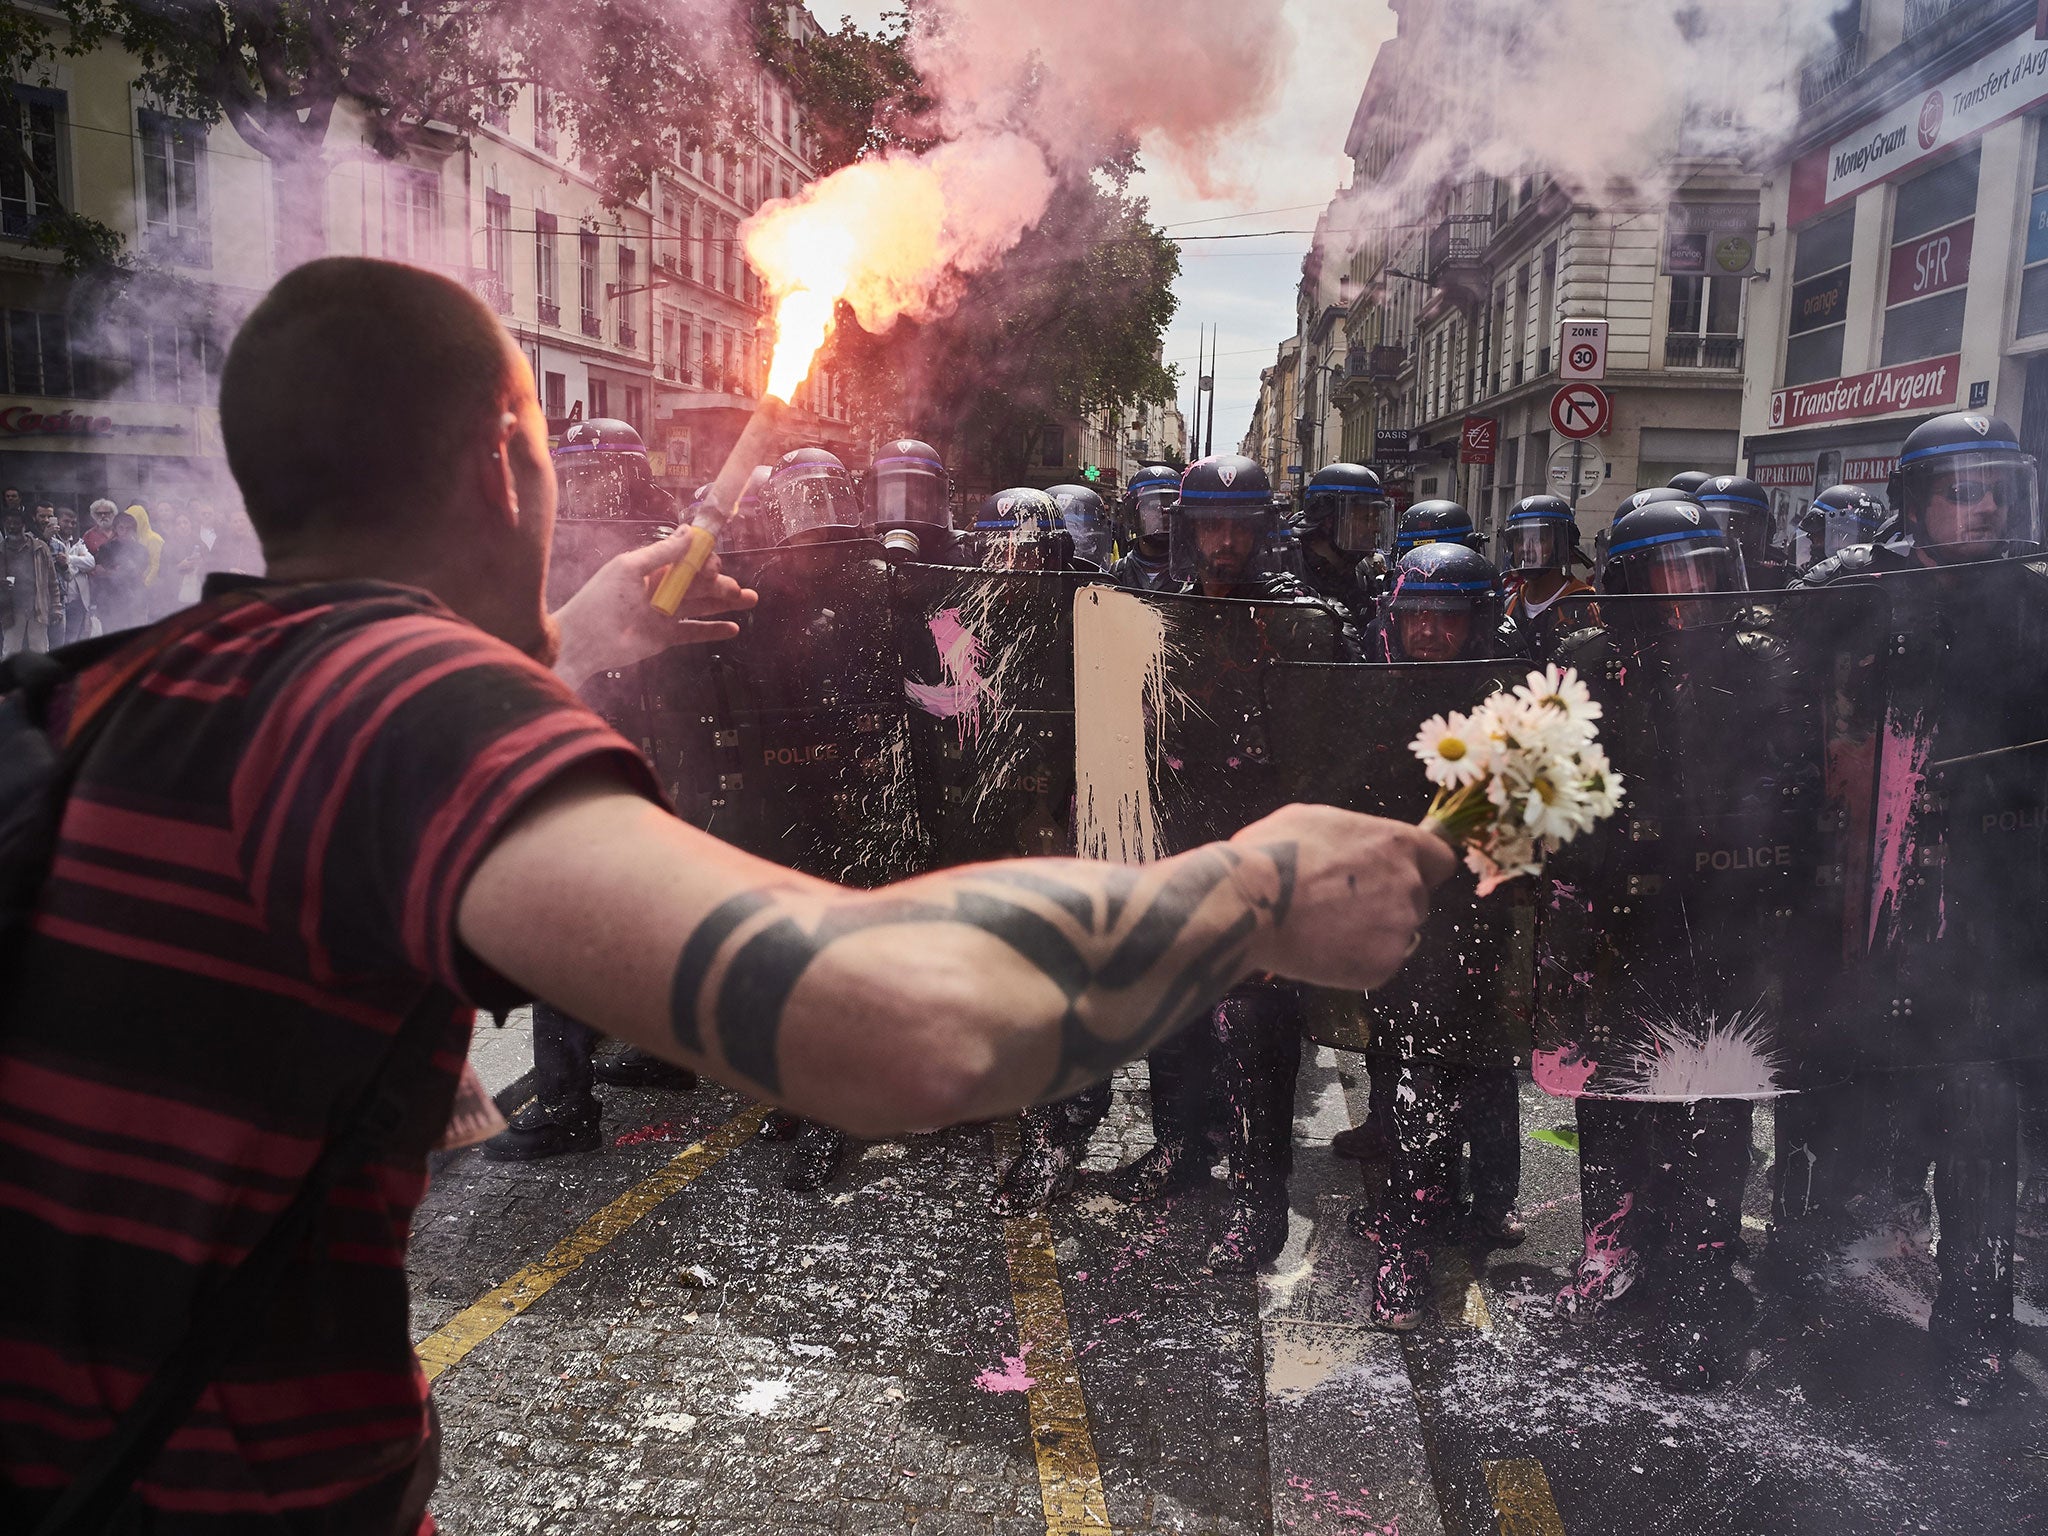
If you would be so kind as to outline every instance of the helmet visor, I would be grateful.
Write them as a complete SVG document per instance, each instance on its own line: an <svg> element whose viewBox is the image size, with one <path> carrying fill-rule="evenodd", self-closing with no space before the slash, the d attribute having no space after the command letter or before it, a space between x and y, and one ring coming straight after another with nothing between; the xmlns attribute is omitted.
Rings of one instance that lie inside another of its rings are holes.
<svg viewBox="0 0 2048 1536"><path fill-rule="evenodd" d="M873 518L877 526L917 522L944 526L948 521L946 483L943 475L921 461L901 459L877 464L873 477Z"/></svg>
<svg viewBox="0 0 2048 1536"><path fill-rule="evenodd" d="M1575 524L1562 519L1531 519L1509 524L1502 532L1499 552L1501 569L1515 571L1568 570L1574 543Z"/></svg>
<svg viewBox="0 0 2048 1536"><path fill-rule="evenodd" d="M1238 583L1250 578L1259 570L1277 520L1269 504L1247 504L1241 507L1227 503L1205 505L1196 513L1185 503L1170 523L1170 570L1177 579Z"/></svg>
<svg viewBox="0 0 2048 1536"><path fill-rule="evenodd" d="M1062 525L1071 539L1074 555L1100 565L1106 565L1109 559L1112 541L1109 527L1103 518L1091 512L1062 512Z"/></svg>
<svg viewBox="0 0 2048 1536"><path fill-rule="evenodd" d="M2034 458L2007 450L1978 450L1939 455L1905 469L1900 486L1905 509L1920 546L1948 551L1956 558L1992 557L2011 544L2039 547L2043 541L2038 469Z"/></svg>
<svg viewBox="0 0 2048 1536"><path fill-rule="evenodd" d="M845 472L826 465L800 465L778 472L771 481L764 498L780 516L786 540L825 529L859 530L864 526L856 496Z"/></svg>
<svg viewBox="0 0 2048 1536"><path fill-rule="evenodd" d="M1331 522L1331 537L1339 551L1352 555L1363 555L1381 547L1384 525L1390 504L1385 497L1350 491L1337 498L1338 504Z"/></svg>
<svg viewBox="0 0 2048 1536"><path fill-rule="evenodd" d="M1747 591L1747 579L1740 548L1722 538L1704 538L1697 534L1673 534L1614 549L1610 555L1621 562L1628 593L1671 595Z"/></svg>
<svg viewBox="0 0 2048 1536"><path fill-rule="evenodd" d="M1142 537L1157 537L1167 533L1169 513L1179 498L1178 483L1163 482L1134 488L1133 495L1136 510L1138 535Z"/></svg>

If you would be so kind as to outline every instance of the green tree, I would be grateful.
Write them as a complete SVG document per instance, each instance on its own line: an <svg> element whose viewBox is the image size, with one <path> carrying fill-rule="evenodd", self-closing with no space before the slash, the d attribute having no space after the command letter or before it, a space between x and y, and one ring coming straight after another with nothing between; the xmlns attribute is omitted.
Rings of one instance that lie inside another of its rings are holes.
<svg viewBox="0 0 2048 1536"><path fill-rule="evenodd" d="M32 187L40 211L29 237L31 244L61 253L65 270L76 277L91 274L117 277L126 270L125 244L118 233L103 223L75 212L64 198L55 166L38 160L18 133L0 133L0 177L16 186ZM47 76L58 52L58 35L45 14L13 5L0 5L0 65L9 80L26 82Z"/></svg>

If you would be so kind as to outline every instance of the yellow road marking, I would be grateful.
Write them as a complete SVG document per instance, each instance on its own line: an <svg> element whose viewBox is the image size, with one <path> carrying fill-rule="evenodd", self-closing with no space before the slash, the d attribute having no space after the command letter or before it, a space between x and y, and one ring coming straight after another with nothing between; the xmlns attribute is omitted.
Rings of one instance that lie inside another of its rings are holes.
<svg viewBox="0 0 2048 1536"><path fill-rule="evenodd" d="M1438 1316L1445 1325L1466 1327L1488 1335L1493 1326L1489 1308L1478 1278L1467 1255L1458 1248L1447 1248L1438 1255L1431 1278Z"/></svg>
<svg viewBox="0 0 2048 1536"><path fill-rule="evenodd" d="M685 1149L654 1173L640 1181L589 1218L541 1259L528 1265L457 1314L416 1346L427 1379L432 1381L513 1320L584 1263L620 1237L649 1212L700 1177L755 1134L767 1111L753 1105Z"/></svg>
<svg viewBox="0 0 2048 1536"><path fill-rule="evenodd" d="M1044 1213L1004 1219L1003 1231L1024 1369L1035 1384L1026 1391L1027 1407L1048 1536L1106 1536L1112 1529L1059 1278L1051 1225ZM1014 1124L996 1127L995 1145L999 1168L1006 1166L1018 1149Z"/></svg>
<svg viewBox="0 0 2048 1536"><path fill-rule="evenodd" d="M1541 1462L1533 1458L1482 1461L1482 1469L1498 1518L1500 1536L1565 1536L1565 1529Z"/></svg>

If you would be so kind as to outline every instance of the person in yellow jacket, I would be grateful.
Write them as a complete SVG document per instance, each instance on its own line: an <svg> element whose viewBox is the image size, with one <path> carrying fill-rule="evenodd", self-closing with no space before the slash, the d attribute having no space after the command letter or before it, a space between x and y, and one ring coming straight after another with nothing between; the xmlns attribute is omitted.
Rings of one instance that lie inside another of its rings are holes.
<svg viewBox="0 0 2048 1536"><path fill-rule="evenodd" d="M175 606L175 585L166 585L161 567L165 538L153 530L145 504L138 502L125 507L125 515L134 519L136 537L147 551L147 565L141 583L140 608L145 621L161 616Z"/></svg>

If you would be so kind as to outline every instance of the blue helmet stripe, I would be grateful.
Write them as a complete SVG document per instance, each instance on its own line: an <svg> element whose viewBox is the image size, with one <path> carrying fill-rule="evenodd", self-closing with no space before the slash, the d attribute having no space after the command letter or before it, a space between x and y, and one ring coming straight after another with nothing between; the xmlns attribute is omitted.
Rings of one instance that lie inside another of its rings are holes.
<svg viewBox="0 0 2048 1536"><path fill-rule="evenodd" d="M877 468L895 465L916 465L942 471L944 466L938 461L920 456L895 456L873 460L870 468Z"/></svg>
<svg viewBox="0 0 2048 1536"><path fill-rule="evenodd" d="M1396 596L1403 592L1439 592L1484 593L1492 590L1493 583L1485 580L1476 580L1467 582L1419 580L1411 577L1399 579Z"/></svg>
<svg viewBox="0 0 2048 1536"><path fill-rule="evenodd" d="M1932 445L1903 456L1899 461L1900 468L1912 462L1932 456L1988 450L2020 451L2021 445L2015 441L1985 439Z"/></svg>
<svg viewBox="0 0 2048 1536"><path fill-rule="evenodd" d="M1270 494L1243 493L1232 490L1218 491L1183 490L1180 494L1183 501L1201 501L1217 503L1233 503L1250 507L1264 509L1270 507Z"/></svg>
<svg viewBox="0 0 2048 1536"><path fill-rule="evenodd" d="M1680 541L1711 543L1724 546L1723 535L1716 529L1703 527L1636 539L1610 546L1609 557L1615 557L1654 546Z"/></svg>

